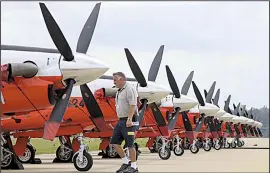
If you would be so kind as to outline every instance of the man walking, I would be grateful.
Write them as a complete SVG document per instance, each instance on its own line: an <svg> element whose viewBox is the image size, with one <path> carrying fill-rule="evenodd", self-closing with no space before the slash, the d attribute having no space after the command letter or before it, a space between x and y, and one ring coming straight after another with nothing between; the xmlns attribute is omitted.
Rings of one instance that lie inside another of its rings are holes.
<svg viewBox="0 0 270 173"><path fill-rule="evenodd" d="M134 147L134 134L136 127L132 123L134 119L138 119L135 117L138 116L137 104L137 100L138 94L135 88L131 85L127 83L125 75L121 72L113 73L113 78L115 86L119 89L116 94L116 99L115 97L117 115L119 120L114 130L112 138L110 143L113 144L117 152L122 159L123 163L119 170L115 171L118 173L137 173L138 171L136 164L136 151ZM127 147L128 146L131 163L130 163L121 146L124 139Z"/></svg>

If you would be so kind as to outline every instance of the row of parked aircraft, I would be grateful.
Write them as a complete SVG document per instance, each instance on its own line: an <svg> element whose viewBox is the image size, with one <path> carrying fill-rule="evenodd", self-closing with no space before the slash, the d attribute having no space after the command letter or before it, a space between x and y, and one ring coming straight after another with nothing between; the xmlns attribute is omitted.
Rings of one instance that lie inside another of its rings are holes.
<svg viewBox="0 0 270 173"><path fill-rule="evenodd" d="M1 45L2 64L1 69L2 78L1 83L1 100L2 104L1 123L1 169L23 169L22 163L35 162L35 149L30 143L30 138L41 138L52 141L58 136L61 144L57 150L55 162L73 162L76 169L80 171L88 171L93 166L93 160L88 151L88 147L83 142L83 137L103 139L99 148L104 156L114 158L117 154L109 143L112 133L117 121L114 98L117 90L113 84L112 76L104 75L110 67L104 63L86 54L94 32L100 9L101 3L96 4L85 24L78 39L76 52L72 51L61 30L44 3L39 3L46 26L57 49L6 45ZM169 66L165 66L170 89L155 82L163 55L164 44L159 49L153 61L146 79L128 48L124 49L130 68L136 78L127 78L128 82L134 85L137 89L139 96L138 106L139 110L139 126L136 133L136 138L149 138L146 145L151 152L158 152L161 159L169 159L172 150L178 156L182 155L185 149L189 149L193 153L197 153L201 147L206 151L210 151L212 146L218 150L222 147L226 148L239 146L243 146L244 142L239 138L251 136L262 136L260 129L263 125L253 117L251 110L248 114L244 106L233 104L234 109L230 110L230 95L226 101L223 109L218 106L220 91L219 88L213 98L216 82L214 82L208 92L204 90L205 100L193 79L194 71L190 72L180 91L178 85ZM187 96L191 84L192 85L197 99ZM16 145L12 145L10 136L17 138ZM198 108L197 112L192 112L192 108ZM234 138L231 142L227 138ZM139 151L137 146L138 156Z"/></svg>

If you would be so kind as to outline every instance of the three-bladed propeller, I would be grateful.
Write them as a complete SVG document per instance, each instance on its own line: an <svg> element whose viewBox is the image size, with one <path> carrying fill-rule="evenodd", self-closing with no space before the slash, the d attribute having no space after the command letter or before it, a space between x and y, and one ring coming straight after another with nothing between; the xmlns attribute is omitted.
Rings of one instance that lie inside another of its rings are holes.
<svg viewBox="0 0 270 173"><path fill-rule="evenodd" d="M194 90L195 95L199 103L199 110L201 116L198 123L196 124L196 128L195 129L196 132L199 132L201 129L203 124L204 124L204 121L205 121L205 113L202 113L201 110L203 111L203 109L200 110L201 107L200 106L202 106L202 109L204 106L206 106L206 103L210 103L214 92L215 86L216 85L216 81L214 81L210 88L208 93L206 91L204 92L206 96L206 98L205 101L204 100L196 84L194 81L192 81L193 90Z"/></svg>
<svg viewBox="0 0 270 173"><path fill-rule="evenodd" d="M183 95L187 95L188 92L193 78L194 72L195 71L191 71L185 82L182 87L181 92L181 94L180 94L178 86L176 81L168 65L166 65L166 69L167 77L169 84L172 90L174 95L172 98L173 99L174 97L180 99L182 94ZM176 123L178 119L179 113L181 110L181 108L179 107L175 107L175 111L172 116L172 119L169 121L168 128L170 130L174 129ZM185 111L182 111L183 121L185 128L186 129L190 129L191 125L191 124Z"/></svg>
<svg viewBox="0 0 270 173"><path fill-rule="evenodd" d="M49 120L45 123L43 139L53 140L55 137L67 107L75 80L73 79L67 79L66 81L67 85L61 97L57 100L56 104L53 109ZM51 37L55 45L60 53L63 57L65 61L74 61L74 55L67 41L58 25L44 3L39 3L46 26ZM99 12L101 3L97 3L94 8L86 22L81 32L79 39L78 39L76 52L86 54L88 48L90 44L95 28L98 17ZM98 118L103 117L102 113L91 91L86 84L80 86L81 91L86 107L89 112L94 118ZM98 124L103 124L100 122L105 122L103 118ZM92 121L96 124L98 122Z"/></svg>
<svg viewBox="0 0 270 173"><path fill-rule="evenodd" d="M130 67L132 72L140 86L143 87L147 87L147 85L148 85L144 76L139 66L129 50L130 49L125 48L124 50ZM162 58L164 49L164 45L161 45L153 61L148 74L148 81L150 81L154 82L157 76ZM142 104L139 110L140 110L139 117L139 124L138 129L141 124L143 119L147 104L148 100L147 99L143 99L142 102ZM155 119L159 122L159 112L155 112L160 110L155 108L157 107L155 102L154 102L150 104L150 105L154 114Z"/></svg>

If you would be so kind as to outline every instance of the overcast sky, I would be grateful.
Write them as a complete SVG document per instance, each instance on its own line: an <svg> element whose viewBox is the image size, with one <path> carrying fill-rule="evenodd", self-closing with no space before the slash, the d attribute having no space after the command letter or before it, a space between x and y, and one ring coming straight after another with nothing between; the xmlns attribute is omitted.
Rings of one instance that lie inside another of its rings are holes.
<svg viewBox="0 0 270 173"><path fill-rule="evenodd" d="M213 81L217 82L216 89L221 88L221 94L219 104L223 107L225 99L231 94L231 103L240 103L246 104L248 108L253 106L259 108L265 105L269 105L269 7L268 2L180 2L102 2L98 21L88 54L97 57L111 66L110 70L106 73L110 75L116 71L124 71L128 76L133 77L125 57L124 48L128 47L140 66L146 78L152 61L160 45L165 44L163 60L156 82L169 86L166 77L165 64L169 65L176 79L180 90L190 71L195 70L194 79L202 94L204 89L209 89ZM44 22L38 2L16 2L1 2L1 43L6 44L55 48ZM68 2L46 2L45 3L57 22L73 50L75 51L78 37L85 22L92 10L96 2ZM188 95L194 96L192 85Z"/></svg>

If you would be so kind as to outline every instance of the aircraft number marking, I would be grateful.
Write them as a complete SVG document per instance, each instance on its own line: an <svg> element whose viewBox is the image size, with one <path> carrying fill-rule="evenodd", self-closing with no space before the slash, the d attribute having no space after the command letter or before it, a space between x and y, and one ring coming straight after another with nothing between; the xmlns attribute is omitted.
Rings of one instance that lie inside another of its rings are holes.
<svg viewBox="0 0 270 173"><path fill-rule="evenodd" d="M72 99L70 101L72 106L73 105L83 107L84 107L84 103L83 99L79 102L77 98ZM78 103L79 103L79 104L78 105Z"/></svg>

